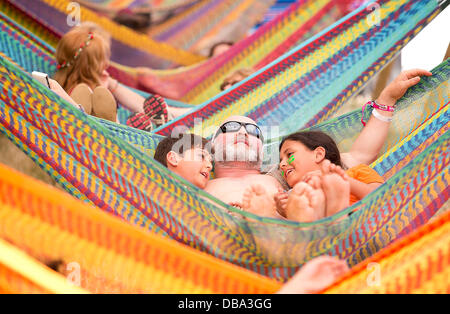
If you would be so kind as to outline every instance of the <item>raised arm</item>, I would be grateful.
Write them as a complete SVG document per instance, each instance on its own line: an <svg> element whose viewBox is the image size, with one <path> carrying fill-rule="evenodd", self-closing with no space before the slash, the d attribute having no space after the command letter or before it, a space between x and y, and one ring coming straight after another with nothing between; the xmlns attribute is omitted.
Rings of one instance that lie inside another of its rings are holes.
<svg viewBox="0 0 450 314"><path fill-rule="evenodd" d="M390 122L385 121L372 115L352 146L349 152L340 155L345 165L350 168L362 164L369 164L375 161L387 138ZM397 101L406 93L407 89L415 85L419 82L422 75L429 76L433 75L429 71L418 69L403 71L400 75L383 90L376 101L378 104L395 107ZM394 115L394 112L383 111L375 109L379 115L390 118Z"/></svg>

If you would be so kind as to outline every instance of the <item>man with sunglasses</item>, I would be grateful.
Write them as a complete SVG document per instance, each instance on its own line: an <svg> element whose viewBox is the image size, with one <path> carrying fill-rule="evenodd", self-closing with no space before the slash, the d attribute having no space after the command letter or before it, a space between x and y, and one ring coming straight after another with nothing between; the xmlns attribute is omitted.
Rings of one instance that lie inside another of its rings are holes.
<svg viewBox="0 0 450 314"><path fill-rule="evenodd" d="M224 202L232 206L243 209L244 192L253 186L258 185L265 187L265 191L261 191L275 195L282 186L274 177L260 173L263 157L263 136L261 130L252 119L242 116L232 116L224 121L220 126L213 138L213 146L215 153L214 157L215 165L215 179L209 181L205 190ZM282 218L278 213L274 211L268 212L252 212L255 214L268 217L278 218ZM266 208L268 206L261 206L261 209ZM260 191L253 191L256 193Z"/></svg>
<svg viewBox="0 0 450 314"><path fill-rule="evenodd" d="M215 151L215 169L216 179L209 181L205 190L227 204L252 212L257 215L276 218L282 217L265 201L278 193L282 186L274 177L260 173L262 163L263 141L261 130L252 119L241 116L233 116L224 121L220 126L213 139L213 147ZM420 80L420 76L432 76L431 72L419 69L404 71L382 91L376 102L367 102L374 107L373 114L347 153L341 153L341 160L349 168L362 164L370 164L377 158L386 140L397 100L401 98L410 87L416 85ZM269 198L253 196L262 196L266 194ZM249 207L249 198L252 202Z"/></svg>

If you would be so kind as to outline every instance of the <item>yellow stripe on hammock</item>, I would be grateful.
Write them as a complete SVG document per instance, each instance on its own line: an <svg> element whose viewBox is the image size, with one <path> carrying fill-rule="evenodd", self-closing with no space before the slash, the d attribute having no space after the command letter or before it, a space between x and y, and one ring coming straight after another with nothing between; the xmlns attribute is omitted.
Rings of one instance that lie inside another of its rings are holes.
<svg viewBox="0 0 450 314"><path fill-rule="evenodd" d="M0 239L0 292L5 293L47 293L70 294L81 294L88 293L83 289L79 288L70 283L61 275L51 270L32 258L22 251L5 241Z"/></svg>
<svg viewBox="0 0 450 314"><path fill-rule="evenodd" d="M81 19L84 21L93 21L110 33L113 38L129 46L146 52L150 54L181 65L192 65L205 59L205 57L198 55L176 48L164 43L155 41L151 39L145 34L140 34L129 29L118 25L106 18L98 15L92 11L84 7L80 8ZM66 9L70 1L64 0L42 0L62 13L67 13Z"/></svg>
<svg viewBox="0 0 450 314"><path fill-rule="evenodd" d="M81 270L81 287L91 292L100 293L272 293L279 289L279 283L176 242L148 232L143 229L132 226L94 207L85 204L65 193L0 165L0 237L6 238L39 260L60 260L67 264L77 262Z"/></svg>
<svg viewBox="0 0 450 314"><path fill-rule="evenodd" d="M371 258L361 264L354 267L352 271L339 282L324 292L328 293L362 293L366 294L379 293L387 294L396 293L406 294L427 293L450 293L450 212L444 214L428 225L424 226L412 234L384 249Z"/></svg>

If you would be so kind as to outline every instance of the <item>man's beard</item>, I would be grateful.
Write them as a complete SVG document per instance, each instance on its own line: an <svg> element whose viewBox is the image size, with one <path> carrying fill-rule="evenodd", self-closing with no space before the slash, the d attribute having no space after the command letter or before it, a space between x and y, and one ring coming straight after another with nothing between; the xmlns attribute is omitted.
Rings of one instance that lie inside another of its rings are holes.
<svg viewBox="0 0 450 314"><path fill-rule="evenodd" d="M215 146L215 162L226 163L242 162L252 166L252 167L260 167L262 158L262 150L258 149L257 145L248 146L244 143L239 143L236 145L230 143L224 146L219 144Z"/></svg>

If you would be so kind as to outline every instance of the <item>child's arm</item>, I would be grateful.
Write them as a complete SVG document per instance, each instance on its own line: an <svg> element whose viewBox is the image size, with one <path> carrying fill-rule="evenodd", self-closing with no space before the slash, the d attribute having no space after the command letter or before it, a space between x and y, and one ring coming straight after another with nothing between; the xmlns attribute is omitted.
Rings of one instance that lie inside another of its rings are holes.
<svg viewBox="0 0 450 314"><path fill-rule="evenodd" d="M348 153L341 154L342 160L346 166L350 168L362 164L369 164L375 161L380 151L384 144L388 134L390 123L382 121L372 115L356 140ZM421 75L431 76L433 74L425 70L417 69L404 71L391 83L382 91L377 101L378 104L390 106L395 106L396 102L406 93L407 89L417 84L420 80ZM394 113L375 109L381 115L388 117L392 117Z"/></svg>
<svg viewBox="0 0 450 314"><path fill-rule="evenodd" d="M365 183L350 177L349 176L350 188L350 193L352 194L359 199L362 199L367 195L383 184L379 183Z"/></svg>
<svg viewBox="0 0 450 314"><path fill-rule="evenodd" d="M56 80L50 79L49 78L50 89L55 93L64 99L77 108L80 108L80 105L75 102L66 92L60 85Z"/></svg>
<svg viewBox="0 0 450 314"><path fill-rule="evenodd" d="M143 105L145 101L145 98L137 93L126 87L118 84L117 80L110 78L108 80L108 88L117 100L125 107L133 112L143 112ZM168 111L173 118L175 118L184 114L193 108L178 108L167 106Z"/></svg>

